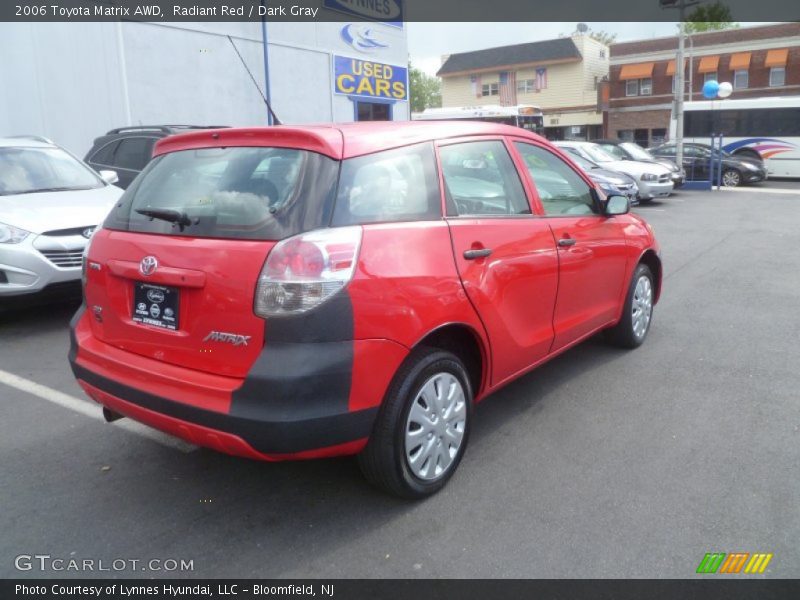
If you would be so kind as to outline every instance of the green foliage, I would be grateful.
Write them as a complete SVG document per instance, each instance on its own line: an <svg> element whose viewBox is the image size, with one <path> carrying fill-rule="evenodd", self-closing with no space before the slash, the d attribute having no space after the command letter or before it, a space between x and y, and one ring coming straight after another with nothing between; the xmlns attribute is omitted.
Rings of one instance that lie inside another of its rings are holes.
<svg viewBox="0 0 800 600"><path fill-rule="evenodd" d="M439 78L430 76L409 64L409 77L411 112L421 112L426 108L432 108L441 107L442 103L441 92L441 83Z"/></svg>
<svg viewBox="0 0 800 600"><path fill-rule="evenodd" d="M688 16L685 25L685 31L689 34L738 28L740 24L732 22L732 15L729 7L718 1L710 5L701 5L695 8Z"/></svg>
<svg viewBox="0 0 800 600"><path fill-rule="evenodd" d="M612 34L602 30L598 31L589 30L589 36L593 39L603 44L607 45L611 45L617 38L617 34Z"/></svg>

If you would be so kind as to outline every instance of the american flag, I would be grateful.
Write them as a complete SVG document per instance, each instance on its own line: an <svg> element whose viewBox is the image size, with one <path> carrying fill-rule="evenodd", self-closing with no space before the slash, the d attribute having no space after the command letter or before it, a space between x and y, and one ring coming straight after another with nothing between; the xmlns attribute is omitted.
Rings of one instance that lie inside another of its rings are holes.
<svg viewBox="0 0 800 600"><path fill-rule="evenodd" d="M500 104L503 106L511 106L516 105L516 73L511 71L507 71L499 73L499 92Z"/></svg>
<svg viewBox="0 0 800 600"><path fill-rule="evenodd" d="M547 88L547 68L538 68L536 71L535 88L537 91Z"/></svg>
<svg viewBox="0 0 800 600"><path fill-rule="evenodd" d="M474 74L470 76L472 91L476 98L482 97L482 91L481 80L480 75Z"/></svg>

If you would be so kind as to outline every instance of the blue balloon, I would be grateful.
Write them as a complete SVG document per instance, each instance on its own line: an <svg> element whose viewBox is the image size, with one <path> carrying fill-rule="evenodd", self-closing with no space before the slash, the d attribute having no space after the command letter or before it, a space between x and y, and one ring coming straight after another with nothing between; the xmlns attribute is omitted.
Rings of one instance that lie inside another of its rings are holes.
<svg viewBox="0 0 800 600"><path fill-rule="evenodd" d="M719 90L719 83L715 80L709 80L704 83L702 90L703 96L708 99L713 99L717 97Z"/></svg>

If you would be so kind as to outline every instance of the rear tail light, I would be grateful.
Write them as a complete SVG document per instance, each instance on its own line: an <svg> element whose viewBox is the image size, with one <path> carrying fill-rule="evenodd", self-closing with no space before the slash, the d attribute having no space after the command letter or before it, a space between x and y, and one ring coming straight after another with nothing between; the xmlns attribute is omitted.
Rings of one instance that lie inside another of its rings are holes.
<svg viewBox="0 0 800 600"><path fill-rule="evenodd" d="M317 307L347 285L352 278L358 258L362 235L361 227L356 226L316 230L281 241L271 251L262 269L257 286L254 305L254 313L262 318L303 313Z"/></svg>

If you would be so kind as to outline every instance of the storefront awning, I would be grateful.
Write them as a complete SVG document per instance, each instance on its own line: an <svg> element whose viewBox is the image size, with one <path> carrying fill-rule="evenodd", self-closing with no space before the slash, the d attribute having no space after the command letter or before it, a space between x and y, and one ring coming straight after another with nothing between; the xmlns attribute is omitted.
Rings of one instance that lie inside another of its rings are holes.
<svg viewBox="0 0 800 600"><path fill-rule="evenodd" d="M781 49L774 49L768 51L765 61L765 67L769 68L776 67L785 67L788 59L788 48Z"/></svg>
<svg viewBox="0 0 800 600"><path fill-rule="evenodd" d="M702 74L709 73L714 73L718 71L719 56L706 56L701 58L698 69L698 73Z"/></svg>
<svg viewBox="0 0 800 600"><path fill-rule="evenodd" d="M745 70L749 69L751 58L751 52L742 52L740 53L736 53L731 56L729 68L732 70Z"/></svg>
<svg viewBox="0 0 800 600"><path fill-rule="evenodd" d="M670 76L674 76L676 73L676 60L672 60L668 62L666 71L666 75ZM685 60L684 66L686 65L686 61Z"/></svg>
<svg viewBox="0 0 800 600"><path fill-rule="evenodd" d="M654 65L653 61L648 63L643 63L623 65L620 74L620 80L628 80L646 78L652 77L652 74Z"/></svg>

